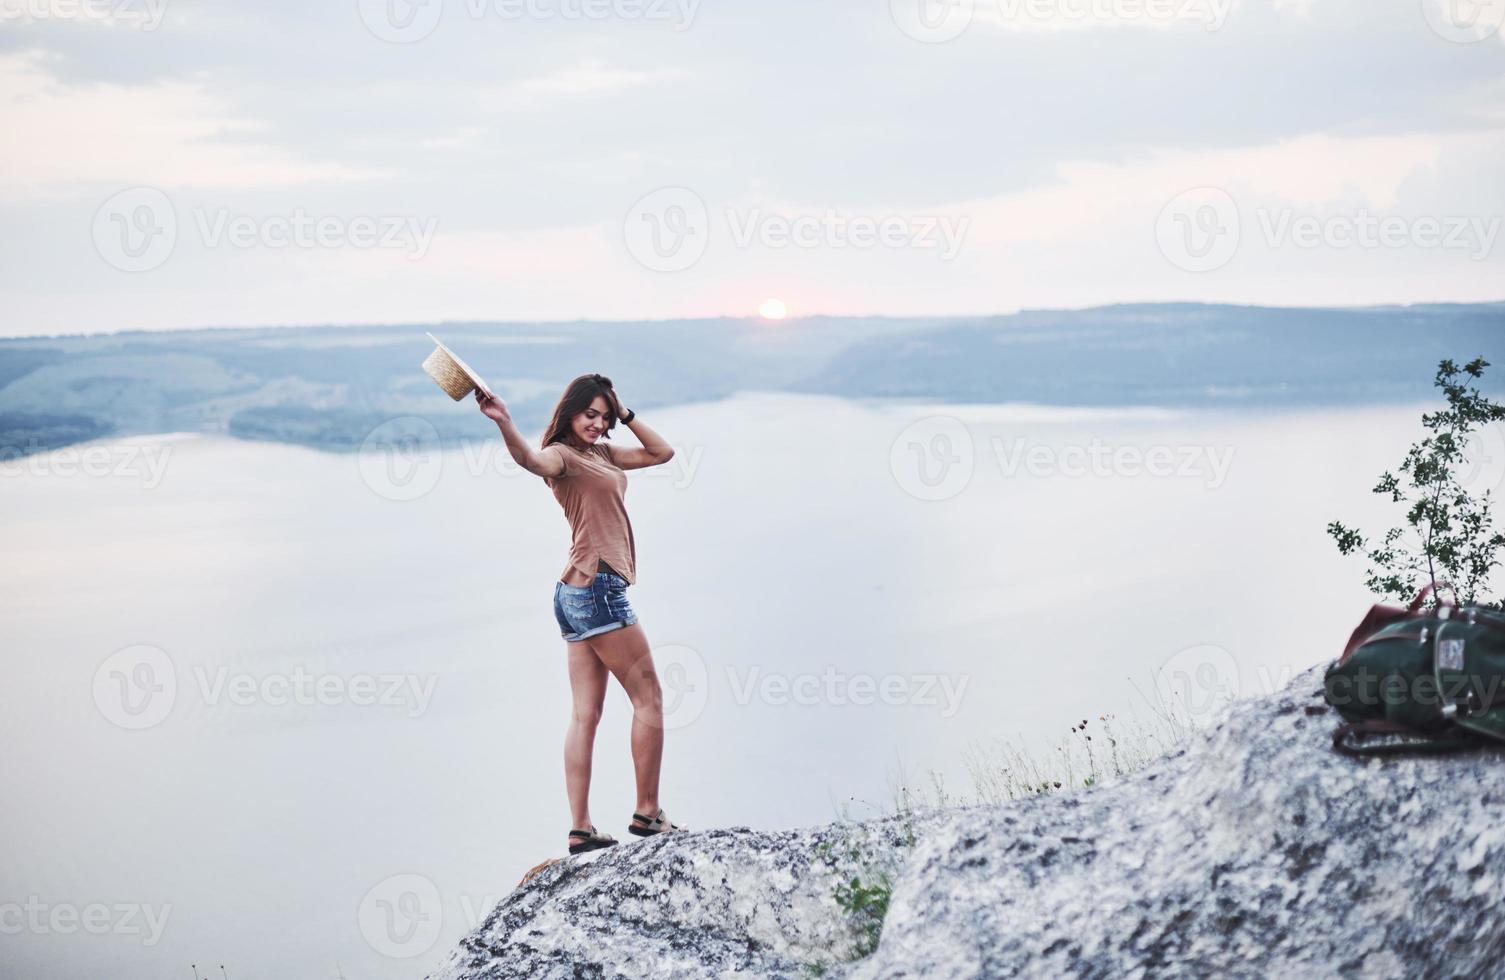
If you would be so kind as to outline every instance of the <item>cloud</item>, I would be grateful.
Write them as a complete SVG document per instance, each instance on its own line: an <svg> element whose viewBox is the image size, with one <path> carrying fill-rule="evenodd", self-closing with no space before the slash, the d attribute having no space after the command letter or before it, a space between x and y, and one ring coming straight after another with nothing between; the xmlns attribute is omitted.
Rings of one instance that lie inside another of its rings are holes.
<svg viewBox="0 0 1505 980"><path fill-rule="evenodd" d="M617 92L636 87L682 81L690 77L690 73L682 69L668 68L633 70L608 68L599 62L590 62L516 82L509 87L524 95L545 97L590 95Z"/></svg>
<svg viewBox="0 0 1505 980"><path fill-rule="evenodd" d="M903 3L833 4L768 0L754 12L728 7L681 35L668 25L483 19L408 45L373 38L350 0L331 5L272 0L256 8L171 1L161 28L151 33L62 23L0 24L0 119L8 151L0 160L0 280L13 330L467 316L663 316L751 310L770 295L803 312L968 312L1152 298L1315 303L1498 297L1505 236L1483 263L1455 250L1307 249L1264 245L1258 215L1505 215L1505 78L1495 40L1470 44L1427 15L1441 0L1017 0L1053 9L1108 10L1108 23L1058 17L1054 31L996 25L1001 0L928 0L927 20L902 21ZM964 247L946 262L938 249L737 246L723 214L730 206L767 215L928 216L968 221ZM197 215L276 220L300 213L345 221L368 214L439 220L431 249L418 261L399 250L204 246ZM1223 188L1245 211L1246 242L1227 267L1197 275L1171 264L1157 250L1156 218L1178 194L1203 186ZM706 254L693 268L669 275L638 266L624 241L624 215L649 192L674 185L694 189L715 219ZM91 224L114 193L140 184L163 189L179 210L179 239L171 261L147 274L127 274L98 255ZM915 31L959 9L970 19L949 43L917 43ZM1154 14L1166 10L1230 11L1222 30ZM66 0L0 0L33 4L56 16ZM150 0L98 0L110 8Z"/></svg>
<svg viewBox="0 0 1505 980"><path fill-rule="evenodd" d="M558 100L603 100L633 90L652 86L683 82L692 77L691 72L677 68L627 69L610 67L599 61L592 60L540 74L488 85L472 87L463 93L478 111L500 111L559 110Z"/></svg>
<svg viewBox="0 0 1505 980"><path fill-rule="evenodd" d="M938 210L974 216L971 235L975 243L1068 241L1102 226L1104 213L1146 208L1150 219L1166 202L1182 192L1204 186L1219 187L1243 199L1307 208L1340 202L1381 210L1395 207L1407 180L1434 171L1445 153L1455 159L1482 153L1487 160L1501 152L1501 135L1437 134L1343 138L1318 134L1255 146L1218 150L1157 150L1131 163L1112 164L1083 160L1060 163L1055 182L1002 195L955 204ZM1460 205L1470 196L1461 188Z"/></svg>
<svg viewBox="0 0 1505 980"><path fill-rule="evenodd" d="M1274 9L1279 13L1287 14L1302 18L1308 18L1313 8L1320 0L1273 0Z"/></svg>
<svg viewBox="0 0 1505 980"><path fill-rule="evenodd" d="M119 187L142 184L166 188L240 189L323 181L367 179L385 176L382 170L305 159L288 150L254 139L269 128L258 120L234 117L200 82L179 80L130 85L111 83L66 84L51 70L57 58L37 50L0 56L0 126L11 149L0 158L0 199L8 201L64 198L97 191L100 185Z"/></svg>

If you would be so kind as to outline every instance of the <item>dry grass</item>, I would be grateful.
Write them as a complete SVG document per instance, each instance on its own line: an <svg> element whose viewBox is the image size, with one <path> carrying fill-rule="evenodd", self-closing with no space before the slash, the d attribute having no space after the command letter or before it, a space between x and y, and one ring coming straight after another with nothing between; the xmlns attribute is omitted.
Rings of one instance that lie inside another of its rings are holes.
<svg viewBox="0 0 1505 980"><path fill-rule="evenodd" d="M998 738L986 743L973 743L962 754L972 785L970 792L958 794L946 787L943 774L931 769L924 784L907 780L902 764L890 779L893 812L903 814L919 808L998 804L1046 793L1089 789L1106 781L1129 775L1184 747L1199 729L1182 705L1162 701L1152 706L1151 719L1123 718L1109 712L1081 720L1070 728L1051 749L1042 752L1018 738Z"/></svg>

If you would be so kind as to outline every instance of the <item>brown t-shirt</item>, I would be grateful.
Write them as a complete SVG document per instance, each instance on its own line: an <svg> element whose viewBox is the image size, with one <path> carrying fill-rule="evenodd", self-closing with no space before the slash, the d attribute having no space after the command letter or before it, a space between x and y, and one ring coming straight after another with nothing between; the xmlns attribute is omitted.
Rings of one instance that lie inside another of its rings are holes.
<svg viewBox="0 0 1505 980"><path fill-rule="evenodd" d="M582 452L560 441L549 445L541 452L557 454L564 462L564 470L561 477L543 477L563 509L572 531L569 565L591 579L597 574L598 562L604 560L630 584L635 584L635 543L624 500L628 480L625 472L612 461L608 446L597 443Z"/></svg>

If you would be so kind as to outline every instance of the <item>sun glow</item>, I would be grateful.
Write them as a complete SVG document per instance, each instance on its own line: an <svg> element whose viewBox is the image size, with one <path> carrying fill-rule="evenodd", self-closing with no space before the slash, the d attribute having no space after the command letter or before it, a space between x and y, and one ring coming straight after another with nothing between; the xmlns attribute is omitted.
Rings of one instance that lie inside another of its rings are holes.
<svg viewBox="0 0 1505 980"><path fill-rule="evenodd" d="M759 308L759 314L763 319L776 321L785 319L787 312L786 305L782 300L775 298L770 298L763 301Z"/></svg>

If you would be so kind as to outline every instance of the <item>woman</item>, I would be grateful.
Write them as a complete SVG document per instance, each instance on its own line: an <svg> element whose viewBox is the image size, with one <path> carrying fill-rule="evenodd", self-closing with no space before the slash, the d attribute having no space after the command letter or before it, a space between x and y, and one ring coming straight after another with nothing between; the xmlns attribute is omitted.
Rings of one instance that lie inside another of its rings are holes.
<svg viewBox="0 0 1505 980"><path fill-rule="evenodd" d="M631 739L636 778L637 805L627 830L641 837L685 828L672 825L658 803L663 734L661 690L645 635L625 595L626 587L635 583L635 543L623 501L628 479L623 471L668 462L674 452L660 436L623 408L609 378L590 373L573 379L558 403L538 451L532 449L514 424L502 399L480 388L475 394L482 413L497 423L510 453L522 468L543 478L564 510L573 532L569 561L554 589L554 610L566 647L574 711L565 741L565 775L572 820L568 850L574 854L614 845L618 841L597 831L589 815L589 790L594 739L604 700L609 671L624 686L634 708ZM639 448L618 448L604 441L620 419L644 444Z"/></svg>

